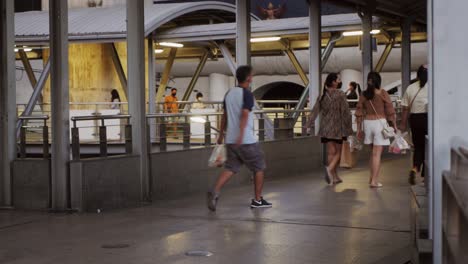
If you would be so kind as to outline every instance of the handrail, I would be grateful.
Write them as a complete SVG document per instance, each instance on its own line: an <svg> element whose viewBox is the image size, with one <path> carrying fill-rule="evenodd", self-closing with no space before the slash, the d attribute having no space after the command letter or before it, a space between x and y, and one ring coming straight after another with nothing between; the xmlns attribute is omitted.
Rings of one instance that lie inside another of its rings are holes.
<svg viewBox="0 0 468 264"><path fill-rule="evenodd" d="M19 116L18 119L21 120L48 120L49 118L49 116L47 115L35 115L31 116Z"/></svg>
<svg viewBox="0 0 468 264"><path fill-rule="evenodd" d="M173 117L188 117L209 116L220 116L224 114L221 112L215 112L213 113L165 113L151 114L147 114L146 118L154 118ZM251 112L254 114L275 114L286 113L284 114L291 113L307 113L311 111L309 109L301 110L290 110L286 109L284 110L255 110Z"/></svg>
<svg viewBox="0 0 468 264"><path fill-rule="evenodd" d="M79 121L94 121L101 120L104 126L104 120L124 119L129 119L132 117L129 115L92 115L90 116L77 116L71 117L71 121L73 122L73 126L76 127L76 122Z"/></svg>

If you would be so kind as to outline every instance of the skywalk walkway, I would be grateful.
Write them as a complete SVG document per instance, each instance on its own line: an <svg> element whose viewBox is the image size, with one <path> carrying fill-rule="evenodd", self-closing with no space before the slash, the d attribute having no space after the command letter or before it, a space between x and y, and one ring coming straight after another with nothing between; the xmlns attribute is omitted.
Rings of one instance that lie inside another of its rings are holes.
<svg viewBox="0 0 468 264"><path fill-rule="evenodd" d="M248 207L252 191L252 186L229 188L223 193L216 213L210 213L205 207L204 195L200 194L176 200L158 201L149 206L138 208L89 214L58 215L15 211L0 211L0 263L6 264L33 263L97 263L101 264L134 263L144 264L148 263L215 263L232 264L244 263L269 264L300 263L329 264L352 263L393 264L404 263L410 259L410 205L409 188L405 177L410 159L393 157L384 162L382 170L384 189L370 189L367 184L368 172L363 166L342 172L344 183L334 187L325 186L320 172L267 181L265 197L275 205L272 209L252 210ZM195 257L185 255L190 250L203 250L214 254L209 257Z"/></svg>

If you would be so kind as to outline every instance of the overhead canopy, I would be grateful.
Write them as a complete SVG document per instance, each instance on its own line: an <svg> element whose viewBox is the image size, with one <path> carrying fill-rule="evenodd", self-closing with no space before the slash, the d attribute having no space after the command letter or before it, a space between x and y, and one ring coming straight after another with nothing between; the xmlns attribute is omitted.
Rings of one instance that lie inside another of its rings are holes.
<svg viewBox="0 0 468 264"><path fill-rule="evenodd" d="M221 23L223 24L200 25L188 26L175 28L164 31L156 35L157 40L184 42L197 41L216 40L233 39L236 35L236 23ZM309 17L300 17L298 18L293 18L270 20L252 21L252 36L256 37L263 36L274 36L301 34L309 34ZM337 15L330 15L322 16L322 32L361 30L362 24L360 17L356 14L341 14Z"/></svg>
<svg viewBox="0 0 468 264"><path fill-rule="evenodd" d="M69 9L69 37L70 41L105 42L110 42L122 40L126 38L126 5L122 5L106 8L91 8ZM162 4L154 4L146 3L145 8L145 31L146 37L162 25L169 22L174 19L192 12L206 10L212 10L225 11L235 13L235 6L231 4L215 1L205 1L203 2L193 2ZM35 12L15 13L15 31L17 44L39 44L48 42L49 36L49 11L33 11Z"/></svg>

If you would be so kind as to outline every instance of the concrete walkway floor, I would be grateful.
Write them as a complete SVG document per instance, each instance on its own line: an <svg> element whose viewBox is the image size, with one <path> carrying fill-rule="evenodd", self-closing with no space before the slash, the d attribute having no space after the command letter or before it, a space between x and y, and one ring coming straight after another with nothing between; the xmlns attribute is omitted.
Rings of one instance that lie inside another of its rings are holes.
<svg viewBox="0 0 468 264"><path fill-rule="evenodd" d="M341 175L345 182L335 187L326 187L320 172L286 179L267 181L265 188L265 198L274 204L274 208L250 210L249 205L253 187L249 186L229 189L222 193L217 213L209 213L205 206L205 196L201 194L171 201L159 201L150 206L140 208L94 214L57 215L41 213L0 211L0 264L31 264L60 263L116 264L121 263L150 264L159 263L190 264L194 263L249 264L335 264L348 263L397 264L406 262L410 255L409 212L409 191L406 175L409 164L408 158L386 160L382 169L384 189L375 190L368 187L368 173L364 168L342 171ZM211 257L186 256L186 252L191 250L204 250L214 253Z"/></svg>

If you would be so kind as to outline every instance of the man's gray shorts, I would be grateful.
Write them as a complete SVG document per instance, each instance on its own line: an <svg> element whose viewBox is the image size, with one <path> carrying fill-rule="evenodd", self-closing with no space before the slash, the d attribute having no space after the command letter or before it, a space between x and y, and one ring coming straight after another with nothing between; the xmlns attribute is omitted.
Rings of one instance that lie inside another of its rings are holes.
<svg viewBox="0 0 468 264"><path fill-rule="evenodd" d="M235 145L229 144L226 145L227 159L224 166L226 170L232 171L234 173L238 173L244 164L248 169L254 173L260 172L265 170L266 166L263 152L260 147L258 143L253 144L247 144L241 145L237 147Z"/></svg>

